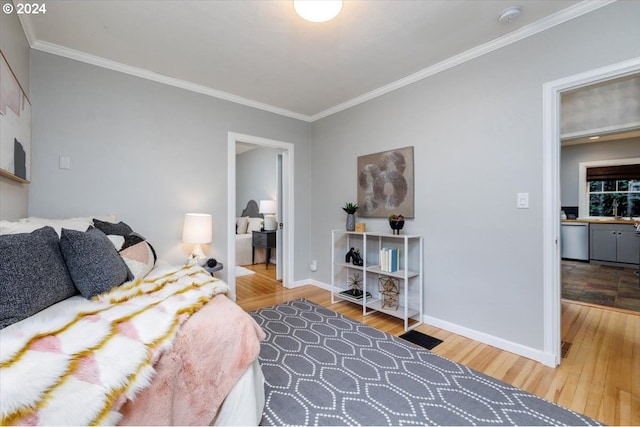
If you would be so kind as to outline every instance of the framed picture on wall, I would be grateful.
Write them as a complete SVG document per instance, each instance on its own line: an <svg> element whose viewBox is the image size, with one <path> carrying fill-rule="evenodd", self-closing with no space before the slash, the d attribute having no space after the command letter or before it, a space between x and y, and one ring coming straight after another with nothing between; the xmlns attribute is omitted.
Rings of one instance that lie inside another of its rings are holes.
<svg viewBox="0 0 640 427"><path fill-rule="evenodd" d="M0 175L24 183L29 183L31 178L31 107L30 102L9 65L2 51L0 51L0 171Z"/></svg>
<svg viewBox="0 0 640 427"><path fill-rule="evenodd" d="M407 218L414 218L414 147L410 146L377 153L370 154L358 157L357 161L358 203L359 208L358 213L360 217L372 217L385 218L392 214L400 214Z"/></svg>

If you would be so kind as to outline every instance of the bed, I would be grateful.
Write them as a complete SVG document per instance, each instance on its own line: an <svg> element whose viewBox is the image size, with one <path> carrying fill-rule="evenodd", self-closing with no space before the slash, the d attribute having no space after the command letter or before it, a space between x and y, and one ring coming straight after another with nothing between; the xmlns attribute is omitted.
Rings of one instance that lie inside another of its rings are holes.
<svg viewBox="0 0 640 427"><path fill-rule="evenodd" d="M240 216L236 218L236 264L241 266L248 265L255 263L264 263L266 260L266 252L264 248L255 248L255 261L252 256L253 248L253 240L252 231L260 231L262 227L263 216L259 212L258 204L253 200L249 200L245 208L242 212Z"/></svg>
<svg viewBox="0 0 640 427"><path fill-rule="evenodd" d="M82 220L76 223L31 224L23 227L0 222L0 277L2 284L0 346L0 407L3 425L209 425L258 425L264 404L264 380L257 358L264 333L248 314L226 297L228 286L197 265L171 266L155 259L151 245L140 236L108 234L96 227L83 232ZM127 266L125 282L104 291L92 288L123 265ZM103 251L122 263L114 268L108 260L96 262ZM81 276L96 265L100 275L89 281ZM137 242L117 252L122 240ZM133 246L138 248L138 254L124 253ZM87 299L87 288L98 293ZM60 299L46 307L37 306L50 303L49 298ZM78 273L78 262L82 263L84 273ZM106 221L107 228L121 224ZM12 289L7 283L16 282L20 285ZM59 278L67 271L69 280Z"/></svg>

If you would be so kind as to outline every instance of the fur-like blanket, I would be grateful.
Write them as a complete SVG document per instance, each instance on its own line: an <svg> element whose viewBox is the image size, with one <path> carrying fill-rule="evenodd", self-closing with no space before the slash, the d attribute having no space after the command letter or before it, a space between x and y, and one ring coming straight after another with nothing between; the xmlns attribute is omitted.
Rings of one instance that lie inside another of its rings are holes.
<svg viewBox="0 0 640 427"><path fill-rule="evenodd" d="M85 425L116 424L121 418L120 407L149 384L154 372L153 365L163 353L170 349L174 338L181 324L215 295L228 292L228 285L214 278L198 265L179 268L159 277L129 282L89 301L71 305L64 315L44 320L36 315L22 322L19 328L12 328L1 335L0 358L0 408L3 424L40 425Z"/></svg>

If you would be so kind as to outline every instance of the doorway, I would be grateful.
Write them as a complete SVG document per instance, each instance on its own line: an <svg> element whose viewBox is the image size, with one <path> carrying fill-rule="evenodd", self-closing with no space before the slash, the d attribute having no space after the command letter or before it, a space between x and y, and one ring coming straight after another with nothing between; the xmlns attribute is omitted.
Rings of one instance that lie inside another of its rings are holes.
<svg viewBox="0 0 640 427"><path fill-rule="evenodd" d="M544 332L542 362L546 365L554 367L560 364L561 352L561 261L559 241L560 234L560 96L562 92L640 72L640 58L633 59L543 84L543 243L543 296L544 300L543 327Z"/></svg>
<svg viewBox="0 0 640 427"><path fill-rule="evenodd" d="M274 167L278 172L277 188L278 222L278 240L276 245L278 261L279 266L278 273L281 277L283 286L287 288L293 279L294 248L293 244L294 214L294 185L293 181L294 145L290 143L237 133L229 131L228 136L228 228L229 232L227 261L230 266L227 279L231 292L231 299L236 300L236 247L235 230L237 213L236 194L236 174L237 170L236 157L236 145L241 144L248 144L253 146L267 148L277 151L277 161L274 161Z"/></svg>

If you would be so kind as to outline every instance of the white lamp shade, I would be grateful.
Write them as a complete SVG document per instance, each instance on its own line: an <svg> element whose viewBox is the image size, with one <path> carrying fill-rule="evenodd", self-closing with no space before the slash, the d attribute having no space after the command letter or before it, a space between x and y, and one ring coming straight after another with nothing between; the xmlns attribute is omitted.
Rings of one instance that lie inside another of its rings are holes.
<svg viewBox="0 0 640 427"><path fill-rule="evenodd" d="M201 244L210 243L212 240L212 217L210 214L194 213L186 213L184 219L182 241L186 243L197 244Z"/></svg>
<svg viewBox="0 0 640 427"><path fill-rule="evenodd" d="M272 214L277 212L276 204L276 200L261 200L259 204L259 213L264 214Z"/></svg>

